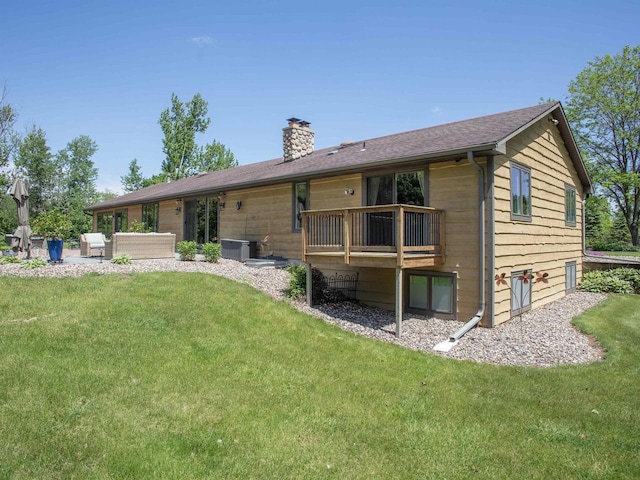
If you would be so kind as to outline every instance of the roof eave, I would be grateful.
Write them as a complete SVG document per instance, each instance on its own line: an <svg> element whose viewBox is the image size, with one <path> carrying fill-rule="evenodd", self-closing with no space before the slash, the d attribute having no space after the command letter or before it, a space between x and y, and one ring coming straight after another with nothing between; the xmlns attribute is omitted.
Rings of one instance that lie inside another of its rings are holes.
<svg viewBox="0 0 640 480"><path fill-rule="evenodd" d="M552 112L554 119L558 120L558 127L565 141L565 145L570 155L574 160L577 172L582 182L585 194L594 194L594 189L589 175L576 142L567 118L566 117L563 109L559 102L558 107Z"/></svg>
<svg viewBox="0 0 640 480"><path fill-rule="evenodd" d="M294 181L300 179L305 179L323 177L329 174L339 174L360 172L365 169L367 170L420 161L425 161L442 159L442 161L448 160L452 157L461 156L466 156L466 153L470 151L487 155L505 153L498 144L492 143L467 147L458 149L411 156L393 158L364 164L319 170L312 173L302 173L271 178L259 181L241 182L196 190L189 191L189 194L197 195L214 190L236 190L258 186ZM162 199L168 199L175 198L175 195Z"/></svg>
<svg viewBox="0 0 640 480"><path fill-rule="evenodd" d="M181 196L196 196L216 190L237 190L245 188L255 187L304 179L322 177L328 174L341 174L392 166L400 164L422 161L430 161L447 160L457 156L466 156L468 151L485 155L506 153L505 144L489 143L469 146L452 150L434 152L426 154L393 158L362 164L337 168L328 168L309 173L302 173L269 178L257 181L239 182L220 185L214 185L204 188L187 190L182 192L174 192L169 195L157 195L148 197L142 200L119 202L103 207L96 205L85 208L86 212L103 209L107 210L134 204L174 199Z"/></svg>
<svg viewBox="0 0 640 480"><path fill-rule="evenodd" d="M560 102L556 102L543 112L502 139L498 144L506 147L507 142L537 122L551 114L554 119L558 121L557 125L563 138L566 147L573 162L584 189L585 193L593 193L593 187L587 170L576 143L571 129Z"/></svg>

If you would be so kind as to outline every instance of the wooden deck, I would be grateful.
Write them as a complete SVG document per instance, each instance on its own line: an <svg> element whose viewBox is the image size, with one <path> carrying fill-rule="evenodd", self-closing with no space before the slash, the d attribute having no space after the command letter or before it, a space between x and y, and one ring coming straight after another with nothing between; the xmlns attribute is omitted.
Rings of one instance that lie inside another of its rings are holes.
<svg viewBox="0 0 640 480"><path fill-rule="evenodd" d="M303 239L303 261L310 263L323 262L365 267L404 268L432 267L444 264L445 238L445 211L430 208L405 205L384 205L386 206L362 207L328 210L311 210L302 213Z"/></svg>

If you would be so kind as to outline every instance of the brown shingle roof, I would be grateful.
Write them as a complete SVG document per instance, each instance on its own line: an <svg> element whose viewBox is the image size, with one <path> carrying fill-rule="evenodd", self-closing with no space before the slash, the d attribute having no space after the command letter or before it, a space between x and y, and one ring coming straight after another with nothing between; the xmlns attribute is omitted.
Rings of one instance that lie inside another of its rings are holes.
<svg viewBox="0 0 640 480"><path fill-rule="evenodd" d="M86 210L104 209L139 203L151 202L205 192L214 192L260 184L272 183L344 171L353 171L372 166L395 163L412 159L432 158L471 151L493 151L517 133L545 115L552 114L560 123L560 128L584 185L590 189L590 182L559 102L555 102L501 113L360 141L344 148L332 147L318 150L302 158L287 163L280 158L197 175L168 183L157 184L92 206ZM361 149L366 141L366 150Z"/></svg>

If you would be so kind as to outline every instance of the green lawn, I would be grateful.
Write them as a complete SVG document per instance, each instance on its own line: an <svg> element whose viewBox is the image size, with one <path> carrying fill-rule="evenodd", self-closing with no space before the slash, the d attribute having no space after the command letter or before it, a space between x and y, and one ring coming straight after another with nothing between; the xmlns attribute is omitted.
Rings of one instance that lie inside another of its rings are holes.
<svg viewBox="0 0 640 480"><path fill-rule="evenodd" d="M612 251L608 251L606 252L600 252L602 253L606 256L629 256L640 257L640 252L635 251L633 252L624 252Z"/></svg>
<svg viewBox="0 0 640 480"><path fill-rule="evenodd" d="M607 361L593 365L542 369L497 367L445 359L358 337L295 311L284 302L275 302L249 287L209 275L170 273L55 279L1 279L0 326L0 478L208 478L463 479L638 478L640 466L640 297L617 297L580 317L578 325L597 336L608 351Z"/></svg>

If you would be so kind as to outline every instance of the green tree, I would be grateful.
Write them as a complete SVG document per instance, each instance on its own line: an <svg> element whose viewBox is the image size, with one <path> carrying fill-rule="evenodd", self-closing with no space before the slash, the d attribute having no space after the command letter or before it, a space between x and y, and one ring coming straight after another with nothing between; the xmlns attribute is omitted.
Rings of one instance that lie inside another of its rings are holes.
<svg viewBox="0 0 640 480"><path fill-rule="evenodd" d="M118 194L107 189L108 190L101 191L97 191L95 196L94 199L94 203L99 203L112 199L116 198L119 196Z"/></svg>
<svg viewBox="0 0 640 480"><path fill-rule="evenodd" d="M18 224L17 211L16 204L10 196L6 195L2 195L0 199L0 233L10 233L14 231ZM0 239L0 240L4 240L4 236L0 238Z"/></svg>
<svg viewBox="0 0 640 480"><path fill-rule="evenodd" d="M9 166L10 161L17 151L20 144L20 136L15 132L14 127L17 120L17 115L15 107L7 101L7 90L5 85L0 92L0 188L6 191L9 183L9 178L5 169Z"/></svg>
<svg viewBox="0 0 640 480"><path fill-rule="evenodd" d="M597 57L570 83L567 104L567 114L574 130L579 147L584 153L591 176L600 189L615 205L623 217L630 234L633 245L638 246L638 224L640 213L640 46L632 47L626 46L621 53L614 56Z"/></svg>
<svg viewBox="0 0 640 480"><path fill-rule="evenodd" d="M53 158L49 147L46 142L45 132L34 125L21 142L15 162L15 166L24 171L29 183L29 197L30 214L33 218L38 214L44 212L51 205L54 182L53 177L55 166Z"/></svg>
<svg viewBox="0 0 640 480"><path fill-rule="evenodd" d="M609 202L605 197L592 195L585 201L585 236L587 245L591 246L596 242L600 242L604 241L608 238L611 228L612 222L611 211Z"/></svg>
<svg viewBox="0 0 640 480"><path fill-rule="evenodd" d="M93 219L84 213L83 208L87 205L94 203L97 197L96 182L98 173L91 158L97 150L97 144L89 137L82 134L69 142L65 148L58 152L56 156L57 168L60 173L57 179L59 195L57 205L68 217L72 222L72 236L77 237L83 232L91 231Z"/></svg>
<svg viewBox="0 0 640 480"><path fill-rule="evenodd" d="M213 139L213 142L197 149L193 167L197 172L202 172L220 170L234 167L238 165L238 163L231 151L222 144Z"/></svg>
<svg viewBox="0 0 640 480"><path fill-rule="evenodd" d="M626 227L626 219L622 211L618 210L613 214L612 225L607 237L609 242L614 243L613 242L631 244L631 238L629 230Z"/></svg>
<svg viewBox="0 0 640 480"><path fill-rule="evenodd" d="M133 159L129 165L129 172L125 175L120 177L122 186L124 193L127 193L139 190L144 187L144 177L142 176L141 169L137 162L137 159Z"/></svg>
<svg viewBox="0 0 640 480"><path fill-rule="evenodd" d="M163 141L163 152L166 157L162 164L162 172L168 175L173 180L189 176L189 171L197 149L195 138L196 133L204 133L208 127L211 120L207 117L208 107L207 102L198 94L194 95L193 99L184 104L179 99L175 92L171 97L171 107L166 109L161 113L159 121L164 136Z"/></svg>
<svg viewBox="0 0 640 480"><path fill-rule="evenodd" d="M0 167L4 167L7 165L9 158L9 151L5 149L10 145L9 141L12 137L14 133L14 126L17 120L17 114L14 106L9 103L6 98L7 94L6 86L4 86L0 92L0 156Z"/></svg>
<svg viewBox="0 0 640 480"><path fill-rule="evenodd" d="M207 116L208 108L207 102L198 93L187 103L182 103L176 95L172 93L171 100L171 107L166 109L161 113L159 121L163 134L163 151L165 158L162 163L161 171L165 179L174 180L194 175L202 171L209 171L236 166L237 163L232 153L222 144L214 140L212 143L199 147L196 143L196 134L205 132L211 121ZM157 183L161 177L149 178L150 184Z"/></svg>
<svg viewBox="0 0 640 480"><path fill-rule="evenodd" d="M160 173L144 179L142 184L143 188L157 184L166 182L167 180L167 174L165 173Z"/></svg>

